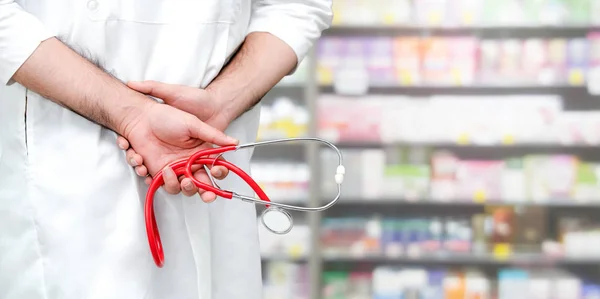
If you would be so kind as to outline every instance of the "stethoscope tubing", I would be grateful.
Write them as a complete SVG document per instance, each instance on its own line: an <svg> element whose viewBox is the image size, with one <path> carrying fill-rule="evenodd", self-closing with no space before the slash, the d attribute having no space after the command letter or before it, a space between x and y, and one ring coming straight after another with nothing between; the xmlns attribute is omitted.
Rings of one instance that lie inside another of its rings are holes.
<svg viewBox="0 0 600 299"><path fill-rule="evenodd" d="M311 212L316 212L326 210L335 204L341 196L341 185L345 171L343 164L343 158L341 152L333 143L319 138L303 137L298 138L278 139L266 141L220 147L203 150L197 152L187 159L183 159L169 164L177 176L185 175L188 178L199 188L208 191L214 192L217 196L229 199L237 198L243 201L261 204L267 207L273 206L279 208L298 211ZM271 202L268 196L254 179L244 171L232 163L218 158L225 153L242 149L292 141L315 141L323 143L327 145L337 153L339 162L335 177L338 188L338 192L334 199L325 205L318 207L302 207L279 203ZM163 172L159 171L153 179L147 192L144 210L146 229L150 250L156 265L162 268L164 264L164 251L154 211L154 196L157 191L164 183ZM206 165L219 166L225 167L240 177L256 193L257 197L242 195L222 189L216 185L215 181ZM205 168L213 186L204 183L195 178L192 171L193 165L203 165ZM217 155L216 159L210 156Z"/></svg>

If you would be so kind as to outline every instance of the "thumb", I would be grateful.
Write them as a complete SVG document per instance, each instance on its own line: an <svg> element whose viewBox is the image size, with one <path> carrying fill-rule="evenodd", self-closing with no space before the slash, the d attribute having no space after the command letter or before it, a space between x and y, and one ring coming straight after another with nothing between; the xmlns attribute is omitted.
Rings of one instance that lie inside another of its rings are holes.
<svg viewBox="0 0 600 299"><path fill-rule="evenodd" d="M167 103L175 100L178 96L178 90L177 85L168 84L156 81L150 80L138 82L139 81L129 81L127 84L128 87L137 91L141 93L155 97L160 99Z"/></svg>
<svg viewBox="0 0 600 299"><path fill-rule="evenodd" d="M223 132L201 121L197 118L193 117L191 121L188 122L188 128L189 136L210 143L220 146L236 145L240 142L236 139L227 135Z"/></svg>

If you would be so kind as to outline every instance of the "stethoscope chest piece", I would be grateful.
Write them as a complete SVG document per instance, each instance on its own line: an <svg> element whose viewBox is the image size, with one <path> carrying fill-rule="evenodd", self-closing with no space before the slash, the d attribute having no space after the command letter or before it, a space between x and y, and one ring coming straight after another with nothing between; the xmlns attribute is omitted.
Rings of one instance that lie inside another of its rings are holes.
<svg viewBox="0 0 600 299"><path fill-rule="evenodd" d="M291 215L287 211L280 208L275 207L271 206L263 211L260 218L262 223L266 229L273 233L282 235L290 232L293 226L293 220Z"/></svg>

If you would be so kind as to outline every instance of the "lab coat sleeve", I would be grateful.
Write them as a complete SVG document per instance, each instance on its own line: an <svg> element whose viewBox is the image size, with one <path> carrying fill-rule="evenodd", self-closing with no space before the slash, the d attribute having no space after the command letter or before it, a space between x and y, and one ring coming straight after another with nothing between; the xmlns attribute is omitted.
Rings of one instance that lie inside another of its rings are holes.
<svg viewBox="0 0 600 299"><path fill-rule="evenodd" d="M332 0L252 0L252 13L249 28L249 33L254 32L267 32L272 34L282 40L292 48L297 56L299 63L303 60L309 50L321 35L322 31L327 29L331 24L333 16L332 9Z"/></svg>
<svg viewBox="0 0 600 299"><path fill-rule="evenodd" d="M27 12L13 0L0 0L0 84L8 84L13 83L11 79L14 74L36 49L41 42L53 36L37 18L31 14Z"/></svg>

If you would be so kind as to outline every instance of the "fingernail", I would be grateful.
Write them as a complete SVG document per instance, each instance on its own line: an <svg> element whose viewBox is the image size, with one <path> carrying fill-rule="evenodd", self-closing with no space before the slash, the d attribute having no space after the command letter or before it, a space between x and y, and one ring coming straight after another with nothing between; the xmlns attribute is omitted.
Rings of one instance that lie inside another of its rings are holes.
<svg viewBox="0 0 600 299"><path fill-rule="evenodd" d="M227 137L227 143L236 144L240 143L239 142L238 140L232 137L228 136Z"/></svg>
<svg viewBox="0 0 600 299"><path fill-rule="evenodd" d="M222 175L222 170L220 169L216 169L214 175L214 176L219 177Z"/></svg>
<svg viewBox="0 0 600 299"><path fill-rule="evenodd" d="M138 165L135 159L133 158L131 158L130 161L131 166L138 166Z"/></svg>
<svg viewBox="0 0 600 299"><path fill-rule="evenodd" d="M120 149L125 150L126 150L125 144L124 144L120 142L119 141L118 145Z"/></svg>
<svg viewBox="0 0 600 299"><path fill-rule="evenodd" d="M189 182L186 184L184 184L183 188L188 191L191 191L193 188L193 184Z"/></svg>

